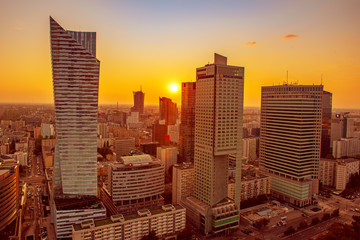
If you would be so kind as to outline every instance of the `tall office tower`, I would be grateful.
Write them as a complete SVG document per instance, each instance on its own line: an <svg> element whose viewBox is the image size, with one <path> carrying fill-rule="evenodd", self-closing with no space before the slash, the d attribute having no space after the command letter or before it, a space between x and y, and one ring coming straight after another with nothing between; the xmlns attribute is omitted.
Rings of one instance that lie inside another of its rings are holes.
<svg viewBox="0 0 360 240"><path fill-rule="evenodd" d="M57 136L55 154L54 172L52 220L55 225L57 239L71 236L71 224L81 220L105 217L106 212L102 204L96 200L97 192L97 125L98 103L99 71L100 63L96 56L96 32L77 32L64 30L54 19L50 17L50 26L51 48L53 81L56 128ZM84 201L93 198L88 204L99 207L88 207ZM65 198L72 198L72 204L61 200ZM69 217L65 222L63 213ZM76 214L82 218L71 218ZM79 202L81 198L83 201L80 205Z"/></svg>
<svg viewBox="0 0 360 240"><path fill-rule="evenodd" d="M303 207L312 203L314 194L318 194L318 174L320 154L321 140L322 108L323 85L280 85L274 86L262 87L261 112L260 153L261 168L265 173L271 177L271 191L273 196L286 201L299 207Z"/></svg>
<svg viewBox="0 0 360 240"><path fill-rule="evenodd" d="M187 162L194 162L194 144L195 122L195 106L196 86L196 82L183 82L182 85L181 109L181 116L180 133L179 148L180 160Z"/></svg>
<svg viewBox="0 0 360 240"><path fill-rule="evenodd" d="M195 177L194 186L194 198L187 198L189 212L196 212L201 223L193 222L206 234L212 232L217 233L230 228L234 228L238 227L240 200L242 131L243 103L244 75L244 68L240 67L227 65L227 58L215 53L213 64L208 64L195 70L197 78L196 85L195 124L195 141L194 164ZM236 184L235 203L227 198L228 174L228 154L236 154L237 158L236 171ZM224 221L225 214L227 219Z"/></svg>
<svg viewBox="0 0 360 240"><path fill-rule="evenodd" d="M323 158L327 156L327 154L331 154L330 144L331 138L331 128L332 108L332 93L325 91L323 91L322 104L322 120L321 141L321 157L324 157Z"/></svg>
<svg viewBox="0 0 360 240"><path fill-rule="evenodd" d="M160 98L159 99L159 108L160 120L165 120L165 125L172 125L176 124L176 119L177 121L178 115L177 104L172 102L172 100L168 98L164 97Z"/></svg>
<svg viewBox="0 0 360 240"><path fill-rule="evenodd" d="M64 30L54 19L50 17L51 46L52 60L55 113L57 136L57 142L55 159L54 178L55 178L54 185L55 194L74 195L97 195L97 125L98 103L99 69L100 63L96 56L96 32L77 32Z"/></svg>
<svg viewBox="0 0 360 240"><path fill-rule="evenodd" d="M143 114L144 108L144 97L145 93L141 91L143 90L141 88L140 91L137 91L133 92L134 100L134 105L131 109L132 112L139 112L139 114Z"/></svg>

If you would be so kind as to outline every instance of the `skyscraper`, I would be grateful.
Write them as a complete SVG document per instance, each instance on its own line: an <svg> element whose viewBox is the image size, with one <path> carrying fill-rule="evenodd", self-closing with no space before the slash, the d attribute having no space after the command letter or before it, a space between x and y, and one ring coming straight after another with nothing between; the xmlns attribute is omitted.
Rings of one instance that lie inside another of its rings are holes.
<svg viewBox="0 0 360 240"><path fill-rule="evenodd" d="M176 124L176 119L177 121L178 115L177 104L172 102L172 100L168 98L164 97L160 98L159 99L159 108L160 120L165 120L165 125L172 125Z"/></svg>
<svg viewBox="0 0 360 240"><path fill-rule="evenodd" d="M194 198L190 197L186 199L185 205L187 206L189 213L193 213L200 222L193 221L205 234L212 232L217 233L230 228L234 228L238 227L240 200L241 163L243 100L244 78L244 68L240 67L227 65L227 58L215 53L213 64L208 64L195 70L197 78L196 85L195 124L195 138L194 171L195 176L194 187ZM236 184L235 203L227 198L228 174L228 154L236 154L237 158L236 171Z"/></svg>
<svg viewBox="0 0 360 240"><path fill-rule="evenodd" d="M180 135L179 152L181 160L187 162L194 162L194 144L195 122L195 106L196 86L196 82L183 82L182 85L181 109L181 114Z"/></svg>
<svg viewBox="0 0 360 240"><path fill-rule="evenodd" d="M98 103L99 71L100 62L96 57L96 32L77 32L64 30L54 19L50 17L50 32L55 112L56 130L56 141L51 215L51 219L54 224L57 238L70 238L72 225L81 221L93 219L101 219L106 217L106 210L102 203L96 198L97 194L97 125Z"/></svg>
<svg viewBox="0 0 360 240"><path fill-rule="evenodd" d="M57 195L97 195L97 125L98 103L99 71L100 63L96 56L96 32L77 32L64 30L54 19L50 17L51 54L52 58L53 82L56 126L57 136L54 172L54 193Z"/></svg>
<svg viewBox="0 0 360 240"><path fill-rule="evenodd" d="M299 207L303 207L312 203L314 194L318 193L318 172L320 155L321 139L322 109L323 85L289 85L285 85L262 87L261 110L260 156L262 170L271 177L271 191L272 195L280 199L291 203Z"/></svg>
<svg viewBox="0 0 360 240"><path fill-rule="evenodd" d="M143 90L141 88L140 91L135 91L133 92L134 100L134 105L131 109L131 111L135 112L139 112L139 114L143 114L144 108L144 97L145 93L141 91Z"/></svg>
<svg viewBox="0 0 360 240"><path fill-rule="evenodd" d="M331 138L331 128L332 108L332 93L325 91L323 91L322 104L322 120L321 141L321 157L324 157L323 158L327 156L327 154L331 154L331 149L330 151L331 142L330 144Z"/></svg>

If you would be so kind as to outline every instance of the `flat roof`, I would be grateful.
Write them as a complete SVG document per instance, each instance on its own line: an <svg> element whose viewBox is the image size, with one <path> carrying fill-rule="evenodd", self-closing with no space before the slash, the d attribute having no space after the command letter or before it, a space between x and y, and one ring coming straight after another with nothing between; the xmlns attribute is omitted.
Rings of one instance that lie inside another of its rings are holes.
<svg viewBox="0 0 360 240"><path fill-rule="evenodd" d="M111 217L108 218L100 220L95 220L94 223L95 227L98 227L107 225L115 223L119 223L111 220ZM167 211L162 209L164 208L160 207L159 208L153 209L143 209L139 210L146 211L144 210L150 211L151 215L151 216L168 212L172 212L168 210ZM141 216L136 213L133 214L123 215L123 216L126 222L127 221L135 219L149 217L145 215L143 216ZM80 224L82 223L73 225L74 231L79 231L85 229L87 229L87 227L82 228ZM176 205L174 206L176 210L183 209L185 209L179 205ZM165 205L163 206L167 206L169 205Z"/></svg>

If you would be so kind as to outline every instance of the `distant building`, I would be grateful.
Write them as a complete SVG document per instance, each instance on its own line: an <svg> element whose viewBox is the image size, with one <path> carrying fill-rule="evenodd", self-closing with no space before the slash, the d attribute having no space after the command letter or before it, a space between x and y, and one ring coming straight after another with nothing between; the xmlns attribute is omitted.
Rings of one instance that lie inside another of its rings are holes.
<svg viewBox="0 0 360 240"><path fill-rule="evenodd" d="M29 148L28 142L16 142L15 145L15 151L19 151L28 152L28 148Z"/></svg>
<svg viewBox="0 0 360 240"><path fill-rule="evenodd" d="M20 165L25 166L29 165L28 164L28 154L27 152L23 152L19 151L21 152L15 152L14 155L15 160L17 160L18 161Z"/></svg>
<svg viewBox="0 0 360 240"><path fill-rule="evenodd" d="M331 154L331 130L332 110L332 93L325 91L323 91L322 102L322 120L321 141L321 157L323 158L327 156L329 154Z"/></svg>
<svg viewBox="0 0 360 240"><path fill-rule="evenodd" d="M333 150L332 154L334 158L350 157L354 157L355 156L360 155L360 139L354 138L341 138L340 140L334 141L333 142Z"/></svg>
<svg viewBox="0 0 360 240"><path fill-rule="evenodd" d="M3 162L0 166L0 225L0 231L1 231L17 218L20 198L19 195L19 170L17 164L7 164Z"/></svg>
<svg viewBox="0 0 360 240"><path fill-rule="evenodd" d="M150 142L148 143L141 143L140 146L140 151L144 153L144 154L148 154L154 157L158 156L157 155L157 147L159 146L159 142Z"/></svg>
<svg viewBox="0 0 360 240"><path fill-rule="evenodd" d="M44 167L47 168L53 167L54 165L55 151L56 143L56 139L42 139L41 143L42 147L42 155L44 163Z"/></svg>
<svg viewBox="0 0 360 240"><path fill-rule="evenodd" d="M1 144L0 147L0 155L10 154L9 153L9 144L7 143L3 144Z"/></svg>
<svg viewBox="0 0 360 240"><path fill-rule="evenodd" d="M176 205L181 203L179 202L187 197L190 197L194 192L194 167L192 163L190 162L185 162L182 164L175 164L173 167L172 188L172 204Z"/></svg>
<svg viewBox="0 0 360 240"><path fill-rule="evenodd" d="M157 122L153 124L152 129L152 141L154 142L158 142L160 146L165 146L170 144L170 138L168 135L168 125L157 123L159 122Z"/></svg>
<svg viewBox="0 0 360 240"><path fill-rule="evenodd" d="M177 163L177 159L178 151L177 147L168 146L166 147L158 147L157 150L157 158L161 160L162 163L165 167L165 173L169 173L169 169L175 164Z"/></svg>
<svg viewBox="0 0 360 240"><path fill-rule="evenodd" d="M182 82L181 109L181 122L180 127L179 150L179 156L182 161L189 162L194 162L194 148L195 126L195 109L196 87L196 82Z"/></svg>
<svg viewBox="0 0 360 240"><path fill-rule="evenodd" d="M242 201L257 197L261 195L269 195L270 193L270 177L266 176L262 175L264 176L255 177L250 179L242 179L241 184L241 201ZM228 186L228 197L232 199L234 199L235 193L235 184L234 182L230 182Z"/></svg>
<svg viewBox="0 0 360 240"><path fill-rule="evenodd" d="M51 124L47 123L42 123L41 126L41 136L44 138L50 138L50 137L55 135L54 128L55 127Z"/></svg>
<svg viewBox="0 0 360 240"><path fill-rule="evenodd" d="M259 139L254 137L252 138L243 138L242 141L243 146L242 149L242 156L248 160L246 161L253 161L257 159L257 142Z"/></svg>
<svg viewBox="0 0 360 240"><path fill-rule="evenodd" d="M38 137L41 136L41 127L35 127L34 130L34 138L36 139L40 138Z"/></svg>
<svg viewBox="0 0 360 240"><path fill-rule="evenodd" d="M126 123L129 129L130 128L137 128L141 126L142 124L143 123L139 122L139 112L130 112L128 116L127 115Z"/></svg>
<svg viewBox="0 0 360 240"><path fill-rule="evenodd" d="M89 220L73 226L72 235L73 240L90 240L95 239L99 240L116 239L120 240L135 239L140 239L144 236L149 234L151 231L155 231L157 237L161 239L171 239L176 238L176 235L184 229L186 224L186 216L185 209L178 205L176 206L170 205L164 205L155 209L146 209L138 210L136 214L126 215L120 214L111 216L105 220L95 221Z"/></svg>
<svg viewBox="0 0 360 240"><path fill-rule="evenodd" d="M324 185L328 186L335 187L336 190L341 191L345 189L346 185L349 181L352 174L359 173L359 166L360 160L351 158L345 159L323 159L323 157L320 161L319 177L319 181Z"/></svg>
<svg viewBox="0 0 360 240"><path fill-rule="evenodd" d="M164 168L160 161L149 155L135 155L133 156L121 157L120 162L109 165L108 172L108 181L107 185L104 185L101 191L101 198L111 215L121 213L125 214L135 212L139 209L146 208L155 208L164 204L164 200L161 195L164 191Z"/></svg>
<svg viewBox="0 0 360 240"><path fill-rule="evenodd" d="M323 85L285 85L270 86L262 87L261 108L260 158L261 161L260 166L264 174L271 177L271 192L273 196L279 199L290 203L298 207L303 207L312 204L315 196L318 192L318 176L321 147L322 102L323 90Z"/></svg>
<svg viewBox="0 0 360 240"><path fill-rule="evenodd" d="M132 150L135 150L135 138L129 137L127 138L116 138L114 141L114 145L116 156L116 160L119 161L122 156L129 156Z"/></svg>
<svg viewBox="0 0 360 240"><path fill-rule="evenodd" d="M349 117L349 112L344 112L346 113L342 113L333 115L331 122L331 148L334 141L336 141L340 140L343 138L349 138L353 137L354 129L354 119Z"/></svg>
<svg viewBox="0 0 360 240"><path fill-rule="evenodd" d="M134 105L131 109L131 112L138 112L139 114L143 114L144 110L144 97L145 93L141 91L143 90L141 88L140 91L137 91L133 92L134 100Z"/></svg>
<svg viewBox="0 0 360 240"><path fill-rule="evenodd" d="M108 123L98 123L97 126L97 133L99 137L99 138L103 139L101 138L109 138L109 128L107 124Z"/></svg>
<svg viewBox="0 0 360 240"><path fill-rule="evenodd" d="M165 120L165 125L172 125L176 124L176 121L178 117L178 113L177 104L172 102L172 100L168 98L164 97L160 98L159 99L159 108L160 120Z"/></svg>
<svg viewBox="0 0 360 240"><path fill-rule="evenodd" d="M168 125L168 134L170 143L177 144L179 144L179 137L180 125L178 121L177 122L177 123L173 125Z"/></svg>

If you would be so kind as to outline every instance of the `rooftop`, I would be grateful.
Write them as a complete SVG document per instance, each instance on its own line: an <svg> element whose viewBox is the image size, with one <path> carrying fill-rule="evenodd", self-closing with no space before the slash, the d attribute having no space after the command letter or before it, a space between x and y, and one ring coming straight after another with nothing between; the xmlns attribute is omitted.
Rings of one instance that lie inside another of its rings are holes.
<svg viewBox="0 0 360 240"><path fill-rule="evenodd" d="M180 205L176 205L174 206L170 204L169 204L158 208L149 210L150 209L145 209L139 210L137 214L121 215L123 214L114 215L109 218L104 219L100 220L95 220L94 223L95 227L106 226L104 225L112 224L115 222L121 222L121 220L119 221L118 219L124 218L125 221L133 220L134 219L143 218L147 217L150 213L151 216L164 213L173 210L184 209ZM83 227L82 224L75 224L77 225L73 225L73 227L75 231L79 231L90 227Z"/></svg>

